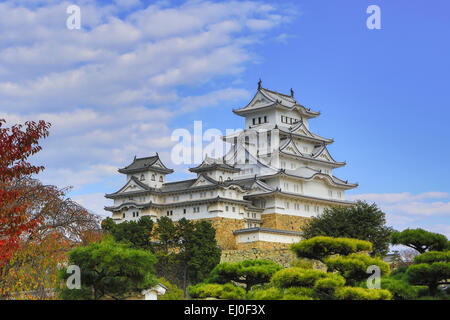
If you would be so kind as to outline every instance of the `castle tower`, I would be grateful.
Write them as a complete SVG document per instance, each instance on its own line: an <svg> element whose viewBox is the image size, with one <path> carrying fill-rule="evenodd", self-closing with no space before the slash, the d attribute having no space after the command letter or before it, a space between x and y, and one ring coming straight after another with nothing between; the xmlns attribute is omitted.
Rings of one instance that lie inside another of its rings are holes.
<svg viewBox="0 0 450 320"><path fill-rule="evenodd" d="M216 229L218 244L224 249L240 249L258 247L286 246L300 240L300 229L307 219L322 212L326 208L332 206L347 206L353 203L345 199L345 191L357 187L357 183L350 183L334 176L334 170L347 164L334 160L326 147L335 141L315 134L310 129L310 121L321 114L296 102L292 88L290 95L280 93L262 87L260 81L256 94L247 106L232 111L236 114L245 118L245 130L222 138L232 146L224 157L217 159L208 157L199 165L189 170L197 175L194 179L166 183L165 175L174 172L163 165L158 156L136 159L128 166L118 171L127 175L127 184L118 191L105 196L114 200L114 206L104 208L111 211L116 221L135 220L144 215L148 215L155 219L165 215L176 221L182 218L193 220L210 220Z"/></svg>

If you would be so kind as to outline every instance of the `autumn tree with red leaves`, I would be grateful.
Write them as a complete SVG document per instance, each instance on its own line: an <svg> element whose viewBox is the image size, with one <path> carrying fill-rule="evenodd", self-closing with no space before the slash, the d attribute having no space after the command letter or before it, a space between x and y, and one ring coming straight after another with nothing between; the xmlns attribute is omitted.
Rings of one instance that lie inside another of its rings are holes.
<svg viewBox="0 0 450 320"><path fill-rule="evenodd" d="M28 158L41 150L39 139L48 137L50 124L43 121L35 122L26 122L24 126L20 125L15 125L10 128L4 128L5 121L0 119L0 299L52 299L54 290L60 284L57 278L58 268L66 261L66 253L75 246L85 244L102 239L99 217L65 196L70 188L60 188L50 185L45 185L33 177L45 168L41 166L33 166L28 162Z"/></svg>
<svg viewBox="0 0 450 320"><path fill-rule="evenodd" d="M4 127L5 120L0 119L0 266L7 262L14 252L18 247L20 237L23 233L37 228L41 222L40 217L31 217L28 208L33 204L26 196L27 190L15 187L23 179L29 177L33 174L38 174L45 167L32 165L27 161L30 156L39 152L42 148L39 144L39 139L48 137L50 124L44 121L34 122L26 122L24 126L20 124L10 127Z"/></svg>

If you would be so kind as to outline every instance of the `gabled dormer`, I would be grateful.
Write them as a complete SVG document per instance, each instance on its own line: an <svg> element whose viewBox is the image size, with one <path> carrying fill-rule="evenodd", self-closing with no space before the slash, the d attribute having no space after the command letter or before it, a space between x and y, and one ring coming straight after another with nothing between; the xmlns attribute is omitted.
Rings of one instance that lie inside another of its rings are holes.
<svg viewBox="0 0 450 320"><path fill-rule="evenodd" d="M198 178L200 175L205 175L210 177L217 181L221 182L233 179L234 174L239 173L240 169L233 166L227 164L223 162L223 159L217 159L206 157L202 163L198 166L188 170L195 173L197 173Z"/></svg>
<svg viewBox="0 0 450 320"><path fill-rule="evenodd" d="M119 172L127 175L127 182L134 176L139 181L144 184L153 188L160 188L164 182L165 183L167 174L173 173L173 170L166 167L162 162L159 157L157 152L155 156L140 158L135 157L132 163L125 167L118 170Z"/></svg>

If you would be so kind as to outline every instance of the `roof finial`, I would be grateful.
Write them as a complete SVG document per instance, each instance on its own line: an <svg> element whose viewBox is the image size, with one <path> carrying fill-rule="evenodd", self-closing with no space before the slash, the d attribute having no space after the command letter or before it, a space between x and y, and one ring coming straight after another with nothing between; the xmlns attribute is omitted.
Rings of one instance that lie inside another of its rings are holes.
<svg viewBox="0 0 450 320"><path fill-rule="evenodd" d="M294 92L292 88L290 89L291 95L291 97L294 98Z"/></svg>
<svg viewBox="0 0 450 320"><path fill-rule="evenodd" d="M134 162L136 159L136 154L134 157Z"/></svg>
<svg viewBox="0 0 450 320"><path fill-rule="evenodd" d="M261 77L258 82L258 89L261 89L261 86L262 82Z"/></svg>

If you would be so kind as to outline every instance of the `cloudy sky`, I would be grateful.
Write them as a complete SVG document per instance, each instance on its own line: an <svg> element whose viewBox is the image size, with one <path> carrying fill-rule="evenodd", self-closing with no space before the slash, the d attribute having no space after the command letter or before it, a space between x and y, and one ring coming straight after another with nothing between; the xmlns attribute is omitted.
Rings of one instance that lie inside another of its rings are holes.
<svg viewBox="0 0 450 320"><path fill-rule="evenodd" d="M449 122L450 20L448 16L450 6L445 0L428 3L424 1L334 1L144 1L134 0L94 1L18 0L0 2L0 117L12 123L43 119L52 123L51 136L43 142L44 150L32 160L47 167L41 178L44 182L64 186L73 186L72 197L94 212L104 215L103 206L110 203L102 195L118 190L124 182L116 168L128 165L134 156L148 156L158 152L168 166L177 170L171 181L189 177L186 166L177 166L170 163L171 133L179 127L192 131L194 121L201 120L204 129L242 128L243 120L232 113L230 109L246 105L256 90L258 78L262 79L264 87L286 92L292 87L299 102L323 113L310 123L312 131L336 140L330 149L335 159L348 162L347 167L335 171L336 176L358 182L361 187L350 192L349 198L376 202L387 214L389 223L398 229L418 226L450 235L450 215ZM370 30L366 27L367 7L375 3L381 7L381 30ZM81 29L69 30L66 25L68 7L73 4L81 8Z"/></svg>

